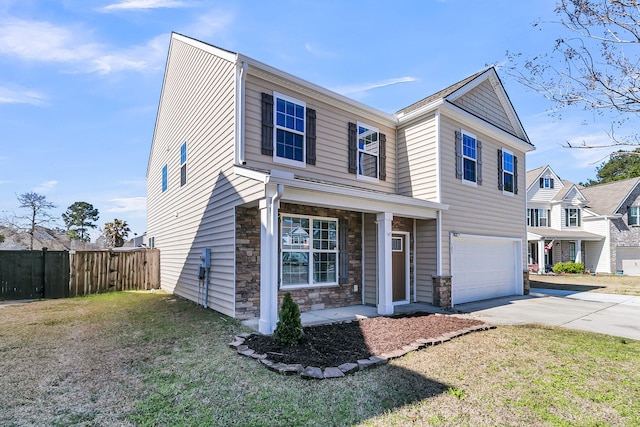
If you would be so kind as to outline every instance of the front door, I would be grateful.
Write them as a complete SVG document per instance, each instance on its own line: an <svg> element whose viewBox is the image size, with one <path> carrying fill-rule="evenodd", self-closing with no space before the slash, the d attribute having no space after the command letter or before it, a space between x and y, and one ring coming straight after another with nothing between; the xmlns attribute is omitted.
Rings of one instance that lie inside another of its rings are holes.
<svg viewBox="0 0 640 427"><path fill-rule="evenodd" d="M394 303L408 301L407 289L406 258L406 235L400 234L394 234L392 237L392 274L393 278L392 289L392 297Z"/></svg>

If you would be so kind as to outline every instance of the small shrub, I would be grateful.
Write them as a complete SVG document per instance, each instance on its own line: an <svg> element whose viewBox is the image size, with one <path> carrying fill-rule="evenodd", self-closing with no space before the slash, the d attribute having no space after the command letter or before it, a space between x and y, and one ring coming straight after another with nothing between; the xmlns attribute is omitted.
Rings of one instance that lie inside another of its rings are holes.
<svg viewBox="0 0 640 427"><path fill-rule="evenodd" d="M560 274L565 272L564 264L561 262L557 262L553 267L553 272L557 274Z"/></svg>
<svg viewBox="0 0 640 427"><path fill-rule="evenodd" d="M290 293L288 291L284 297L281 310L279 314L279 320L276 326L273 336L274 339L281 344L286 345L294 345L298 344L302 336L303 332L299 308L297 304L293 300Z"/></svg>
<svg viewBox="0 0 640 427"><path fill-rule="evenodd" d="M553 272L557 274L565 273L576 274L580 274L584 272L584 263L577 263L573 261L569 261L565 263L560 262L556 263L553 267Z"/></svg>

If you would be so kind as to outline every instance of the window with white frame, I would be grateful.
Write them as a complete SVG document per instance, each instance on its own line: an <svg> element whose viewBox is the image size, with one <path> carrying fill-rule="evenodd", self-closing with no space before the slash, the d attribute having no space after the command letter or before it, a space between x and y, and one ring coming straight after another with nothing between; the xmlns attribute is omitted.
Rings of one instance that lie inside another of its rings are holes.
<svg viewBox="0 0 640 427"><path fill-rule="evenodd" d="M305 113L306 103L302 101L274 92L275 140L274 161L304 167L305 163Z"/></svg>
<svg viewBox="0 0 640 427"><path fill-rule="evenodd" d="M367 178L375 180L378 180L379 160L379 132L377 128L358 122L358 172L357 176L360 178Z"/></svg>
<svg viewBox="0 0 640 427"><path fill-rule="evenodd" d="M628 225L640 225L640 206L630 206L628 210Z"/></svg>
<svg viewBox="0 0 640 427"><path fill-rule="evenodd" d="M338 269L338 219L301 216L283 215L281 219L281 282L283 287L292 286L303 286L332 285L338 283L337 273Z"/></svg>
<svg viewBox="0 0 640 427"><path fill-rule="evenodd" d="M550 227L550 222L549 220L550 214L549 210L544 209L532 208L528 208L527 211L527 225L531 227Z"/></svg>
<svg viewBox="0 0 640 427"><path fill-rule="evenodd" d="M168 166L165 164L162 169L161 178L161 184L162 192L166 191L168 187Z"/></svg>
<svg viewBox="0 0 640 427"><path fill-rule="evenodd" d="M539 187L542 188L549 189L553 189L554 187L554 179L549 177L541 177L539 181Z"/></svg>
<svg viewBox="0 0 640 427"><path fill-rule="evenodd" d="M477 140L473 135L462 132L462 146L463 168L463 179L470 182L477 182Z"/></svg>
<svg viewBox="0 0 640 427"><path fill-rule="evenodd" d="M185 142L181 145L180 150L180 162L181 166L180 175L180 185L182 186L186 185L187 177L187 167L186 163L187 159L187 143Z"/></svg>
<svg viewBox="0 0 640 427"><path fill-rule="evenodd" d="M565 208L565 226L568 227L579 227L580 225L580 209L578 208Z"/></svg>
<svg viewBox="0 0 640 427"><path fill-rule="evenodd" d="M515 181L514 176L515 171L514 166L514 156L511 152L504 150L502 151L503 175L503 191L505 192L514 193L515 185L514 186Z"/></svg>

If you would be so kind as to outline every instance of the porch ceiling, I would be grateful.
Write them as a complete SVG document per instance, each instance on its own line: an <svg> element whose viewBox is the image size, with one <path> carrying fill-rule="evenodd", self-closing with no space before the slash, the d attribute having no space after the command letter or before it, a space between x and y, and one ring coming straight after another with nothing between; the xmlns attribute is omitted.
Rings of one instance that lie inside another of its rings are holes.
<svg viewBox="0 0 640 427"><path fill-rule="evenodd" d="M528 228L527 233L529 241L550 240L554 239L561 240L586 240L597 241L602 240L606 237L599 235L583 231L558 230L552 229L544 230L537 228L536 229Z"/></svg>

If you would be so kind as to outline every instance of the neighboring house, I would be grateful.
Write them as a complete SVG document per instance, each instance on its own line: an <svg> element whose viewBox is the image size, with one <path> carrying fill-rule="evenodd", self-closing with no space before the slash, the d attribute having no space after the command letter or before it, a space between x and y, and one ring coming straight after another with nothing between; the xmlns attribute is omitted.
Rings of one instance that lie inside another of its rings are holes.
<svg viewBox="0 0 640 427"><path fill-rule="evenodd" d="M380 314L393 314L395 305L419 301L446 307L464 302L527 292L524 191L525 153L533 149L493 67L487 69L394 114L384 113L242 55L174 33L172 37L147 172L149 246L160 248L162 288L239 319L259 318L259 331L270 334L277 323L278 304L285 292L290 292L303 311L362 304L376 305Z"/></svg>
<svg viewBox="0 0 640 427"><path fill-rule="evenodd" d="M625 274L640 275L640 177L587 187L578 186L568 181L560 179L550 166L546 166L527 172L527 217L529 249L528 260L530 270L541 274L549 271L556 263L569 261L582 262L586 270L595 273L610 273L623 270Z"/></svg>

